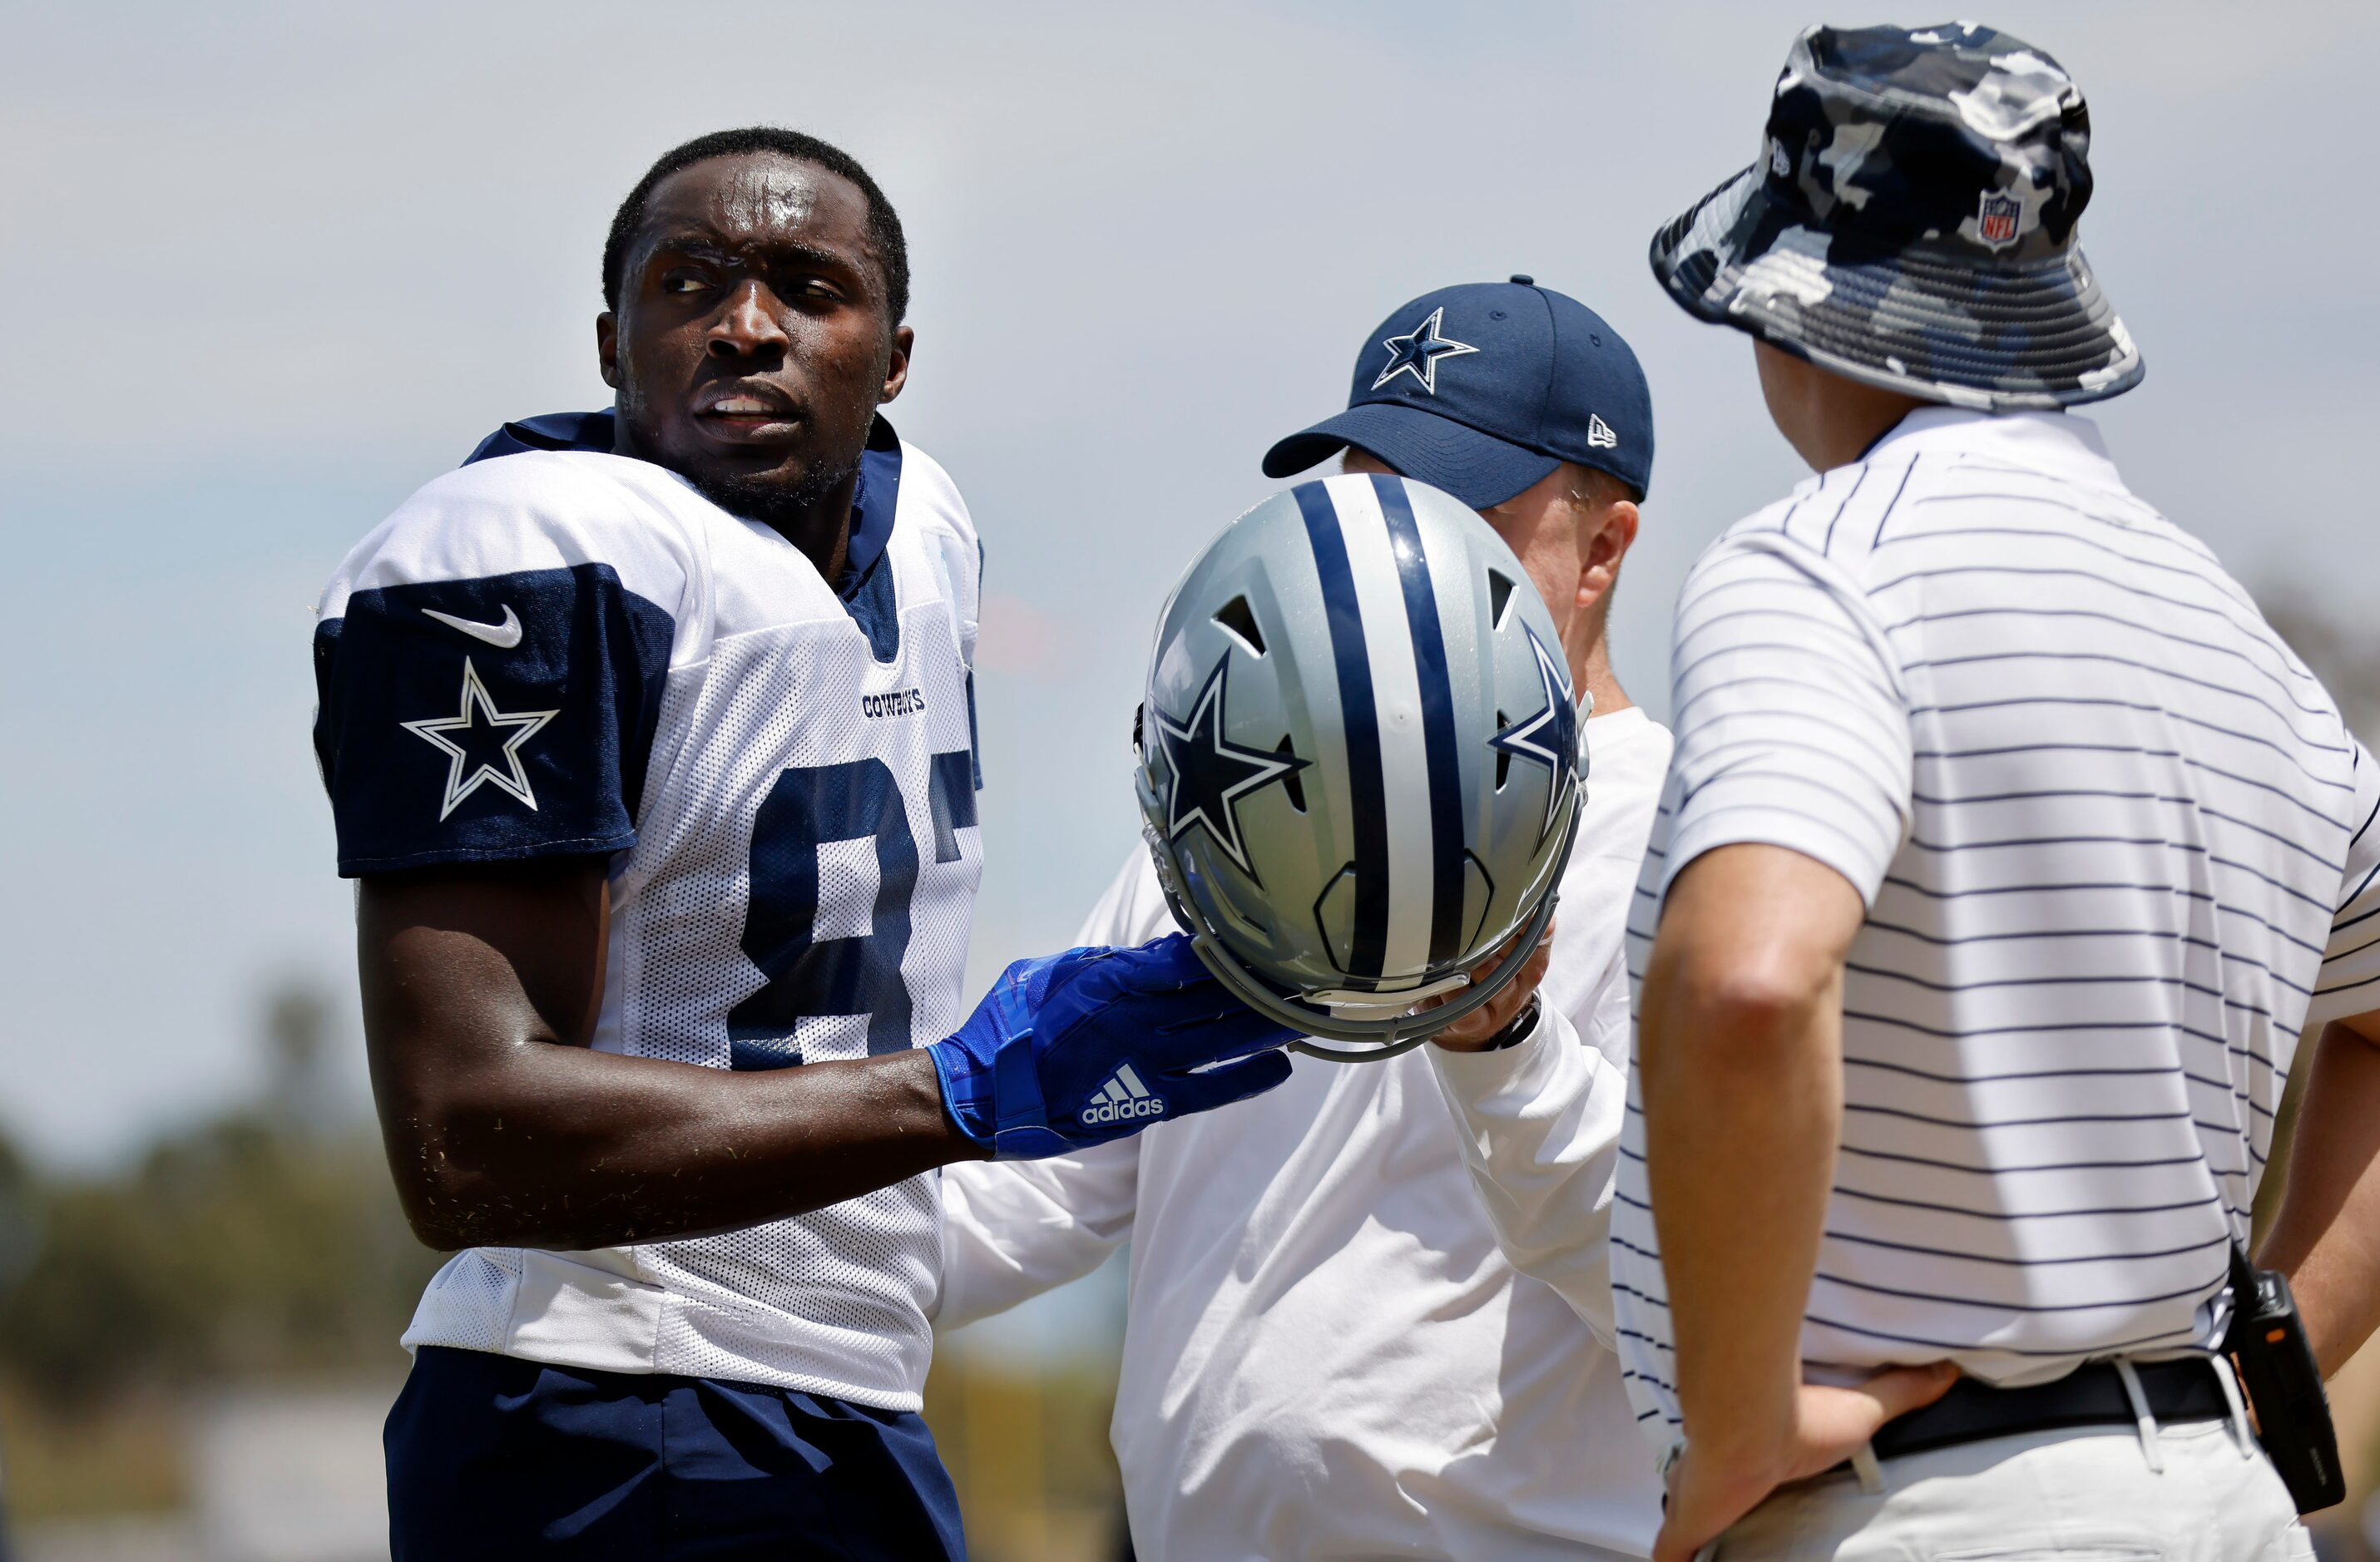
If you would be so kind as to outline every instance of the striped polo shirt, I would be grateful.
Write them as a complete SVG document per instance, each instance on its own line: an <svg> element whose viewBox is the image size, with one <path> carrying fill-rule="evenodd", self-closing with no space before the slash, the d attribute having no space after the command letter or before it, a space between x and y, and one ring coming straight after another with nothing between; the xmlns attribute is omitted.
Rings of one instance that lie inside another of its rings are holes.
<svg viewBox="0 0 2380 1562"><path fill-rule="evenodd" d="M2009 1386L2053 1379L2091 1357L2213 1349L2228 1318L2228 1241L2241 1238L2301 1027L2380 1008L2380 777L2327 695L2208 551L2127 490L2082 417L1918 410L1858 462L1828 471L1724 534L1691 572L1673 628L1675 757L1630 921L1630 967L1640 983L1667 886L1699 854L1733 842L1779 844L1828 864L1858 888L1868 913L1847 958L1841 1144L1801 1344L1814 1378L1950 1358L1973 1376ZM1623 1360L1640 1420L1665 1445L1678 1429L1669 1314L1645 1177L1641 1100L1632 1089L1616 1195L1612 1267Z"/></svg>

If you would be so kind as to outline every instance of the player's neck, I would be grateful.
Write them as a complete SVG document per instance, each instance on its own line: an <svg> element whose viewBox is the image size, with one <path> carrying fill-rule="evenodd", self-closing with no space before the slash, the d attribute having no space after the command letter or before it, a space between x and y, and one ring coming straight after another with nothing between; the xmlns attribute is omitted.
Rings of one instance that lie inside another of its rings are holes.
<svg viewBox="0 0 2380 1562"><path fill-rule="evenodd" d="M856 467L824 495L811 502L788 501L761 507L765 513L754 514L737 507L737 512L770 527L809 558L830 587L839 589L848 558L858 473Z"/></svg>
<svg viewBox="0 0 2380 1562"><path fill-rule="evenodd" d="M649 461L675 470L713 503L741 518L767 526L808 557L831 588L839 588L847 559L860 473L858 457L842 465L820 464L791 486L754 479L707 475L684 469L641 447L626 418L616 419L613 453Z"/></svg>

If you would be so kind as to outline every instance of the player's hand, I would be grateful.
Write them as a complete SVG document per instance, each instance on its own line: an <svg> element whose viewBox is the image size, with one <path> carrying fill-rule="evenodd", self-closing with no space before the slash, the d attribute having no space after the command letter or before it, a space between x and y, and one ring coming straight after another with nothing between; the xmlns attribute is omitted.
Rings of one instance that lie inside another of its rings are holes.
<svg viewBox="0 0 2380 1562"><path fill-rule="evenodd" d="M1549 920L1533 955L1524 964L1517 977L1486 1004L1431 1036L1432 1043L1456 1052L1478 1052L1518 1016L1535 996L1549 965L1554 926ZM1487 979L1512 946L1510 940L1470 972L1474 982Z"/></svg>
<svg viewBox="0 0 2380 1562"><path fill-rule="evenodd" d="M1765 1450L1718 1452L1689 1438L1683 1453L1670 1469L1665 1520L1654 1545L1654 1562L1687 1562L1783 1484L1821 1473L1850 1459L1889 1421L1935 1401L1955 1383L1959 1372L1949 1362L1886 1370L1856 1386L1843 1388L1803 1384L1798 1391L1794 1432L1784 1447Z"/></svg>
<svg viewBox="0 0 2380 1562"><path fill-rule="evenodd" d="M1281 1084L1291 1072L1290 1059L1279 1049L1297 1034L1252 1011L1215 979L1178 933L1135 949L1077 949L1010 965L959 1031L929 1047L951 1117L965 1134L1002 1159L1044 1157L1127 1136L1151 1124L1241 1100Z"/></svg>

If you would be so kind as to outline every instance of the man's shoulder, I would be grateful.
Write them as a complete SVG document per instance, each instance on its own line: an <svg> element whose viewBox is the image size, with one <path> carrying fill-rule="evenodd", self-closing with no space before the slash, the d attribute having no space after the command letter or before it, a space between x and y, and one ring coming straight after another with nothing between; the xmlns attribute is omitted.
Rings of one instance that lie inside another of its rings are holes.
<svg viewBox="0 0 2380 1562"><path fill-rule="evenodd" d="M937 459L908 440L895 436L900 455L898 511L902 520L953 538L964 552L974 553L980 550L979 538L971 513L953 478Z"/></svg>
<svg viewBox="0 0 2380 1562"><path fill-rule="evenodd" d="M677 476L644 462L602 453L534 449L469 463L424 483L348 553L324 594L326 617L351 593L402 586L589 566L608 569L629 591L673 608L684 591L704 514L713 508Z"/></svg>
<svg viewBox="0 0 2380 1562"><path fill-rule="evenodd" d="M662 524L686 527L721 512L679 474L645 460L599 451L570 449L528 449L491 458L476 458L423 484L391 518L460 516L467 518L526 517L548 527L582 528L594 535Z"/></svg>
<svg viewBox="0 0 2380 1562"><path fill-rule="evenodd" d="M1682 609L1714 592L1725 590L1747 575L1810 576L1839 591L1859 595L1861 565L1867 549L1851 544L1840 510L1829 506L1812 525L1809 514L1817 481L1815 478L1788 497L1750 515L1723 530L1704 548L1689 569L1679 600Z"/></svg>
<svg viewBox="0 0 2380 1562"><path fill-rule="evenodd" d="M1936 476L1922 469L1910 451L1890 448L1806 478L1784 497L1739 520L1721 533L1706 551L1706 557L1746 551L1781 551L1807 554L1853 568L1883 540L1895 522L1927 493Z"/></svg>

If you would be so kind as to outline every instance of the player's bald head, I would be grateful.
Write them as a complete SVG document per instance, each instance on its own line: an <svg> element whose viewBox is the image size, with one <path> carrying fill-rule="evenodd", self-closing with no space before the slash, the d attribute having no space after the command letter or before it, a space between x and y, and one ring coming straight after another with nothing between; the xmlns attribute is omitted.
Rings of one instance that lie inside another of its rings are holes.
<svg viewBox="0 0 2380 1562"><path fill-rule="evenodd" d="M898 214L875 181L857 161L832 144L795 130L761 126L716 131L688 140L662 154L635 185L614 212L602 255L602 285L606 309L619 311L623 280L640 231L645 227L655 189L672 176L697 163L716 158L774 158L814 165L853 186L866 201L868 247L880 274L889 326L898 326L905 317L910 287L905 234Z"/></svg>

